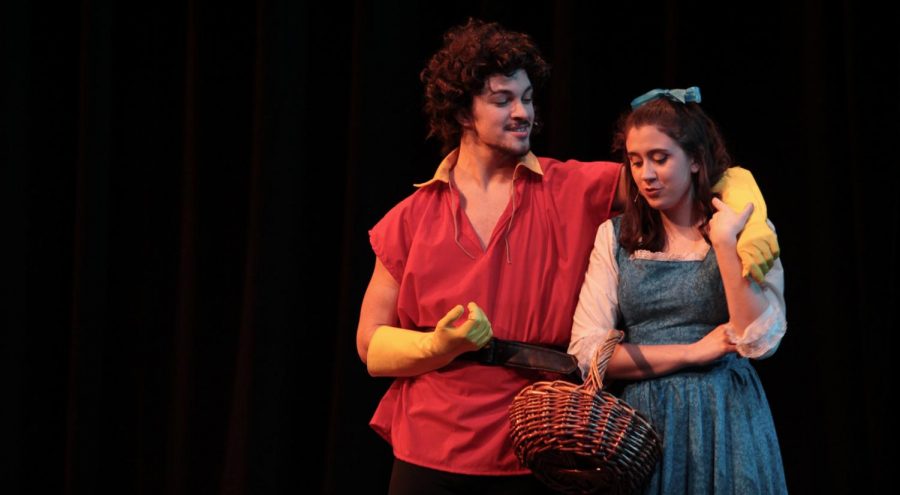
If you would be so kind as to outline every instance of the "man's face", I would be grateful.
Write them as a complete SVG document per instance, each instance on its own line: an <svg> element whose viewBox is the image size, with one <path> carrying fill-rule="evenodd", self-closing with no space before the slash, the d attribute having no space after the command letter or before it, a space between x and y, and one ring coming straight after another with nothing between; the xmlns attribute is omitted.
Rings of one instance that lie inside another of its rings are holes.
<svg viewBox="0 0 900 495"><path fill-rule="evenodd" d="M519 157L530 151L530 134L534 120L533 89L527 74L523 69L519 69L510 77L498 74L490 77L486 82L483 91L473 98L471 117L464 125L464 131L476 146L485 147L494 153Z"/></svg>

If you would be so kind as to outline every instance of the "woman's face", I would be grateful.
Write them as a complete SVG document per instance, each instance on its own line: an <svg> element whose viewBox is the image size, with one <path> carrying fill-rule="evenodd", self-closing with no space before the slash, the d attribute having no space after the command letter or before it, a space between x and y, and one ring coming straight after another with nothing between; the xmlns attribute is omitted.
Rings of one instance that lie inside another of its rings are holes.
<svg viewBox="0 0 900 495"><path fill-rule="evenodd" d="M699 165L689 158L677 142L652 124L639 127L631 128L627 134L625 143L632 177L640 193L652 208L669 213L690 212L693 195L691 176L699 170Z"/></svg>

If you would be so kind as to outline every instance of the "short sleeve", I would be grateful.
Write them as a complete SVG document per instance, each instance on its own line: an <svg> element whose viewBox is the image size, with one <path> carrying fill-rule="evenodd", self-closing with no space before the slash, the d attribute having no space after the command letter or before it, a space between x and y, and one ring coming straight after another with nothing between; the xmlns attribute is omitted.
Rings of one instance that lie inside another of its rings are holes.
<svg viewBox="0 0 900 495"><path fill-rule="evenodd" d="M369 231L369 240L375 255L399 284L405 269L413 236L410 219L412 203L412 197L410 197L395 206Z"/></svg>
<svg viewBox="0 0 900 495"><path fill-rule="evenodd" d="M608 162L590 162L585 164L586 171L590 178L588 190L586 192L586 198L601 211L604 212L605 217L609 217L611 213L613 203L618 185L620 172L622 165L618 163Z"/></svg>
<svg viewBox="0 0 900 495"><path fill-rule="evenodd" d="M583 207L587 208L597 216L605 220L611 216L613 202L615 198L621 168L622 164L611 162L583 162L570 160L565 162L553 162L546 165L549 182L553 184L556 201L561 203L576 202Z"/></svg>

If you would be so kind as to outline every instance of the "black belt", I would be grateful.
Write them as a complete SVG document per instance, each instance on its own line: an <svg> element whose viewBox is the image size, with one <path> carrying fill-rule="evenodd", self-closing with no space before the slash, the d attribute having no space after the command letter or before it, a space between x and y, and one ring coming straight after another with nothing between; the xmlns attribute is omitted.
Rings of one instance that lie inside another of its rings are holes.
<svg viewBox="0 0 900 495"><path fill-rule="evenodd" d="M553 372L567 375L575 372L578 368L577 358L564 352L543 346L514 341L492 338L490 342L479 350L461 354L457 359L467 360L489 365L498 365Z"/></svg>

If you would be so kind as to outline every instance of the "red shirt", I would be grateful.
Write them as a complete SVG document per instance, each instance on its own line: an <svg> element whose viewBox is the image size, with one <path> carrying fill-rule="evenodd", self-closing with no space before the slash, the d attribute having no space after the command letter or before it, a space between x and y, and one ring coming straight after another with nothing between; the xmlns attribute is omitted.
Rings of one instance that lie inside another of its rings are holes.
<svg viewBox="0 0 900 495"><path fill-rule="evenodd" d="M568 346L573 314L598 225L609 218L621 164L606 162L561 162L528 154L516 168L512 198L483 250L476 234L460 205L458 191L449 185L449 170L456 164L457 150L443 160L434 178L393 208L369 233L374 252L399 284L397 311L400 328L431 329L453 306L473 301L485 311L497 338L558 346ZM541 375L512 368L457 361L445 367L416 377L396 379L381 401L369 424L393 446L394 455L405 462L449 472L479 475L505 475L529 473L516 459L509 435L508 407L517 392L539 379L560 379L558 375Z"/></svg>

